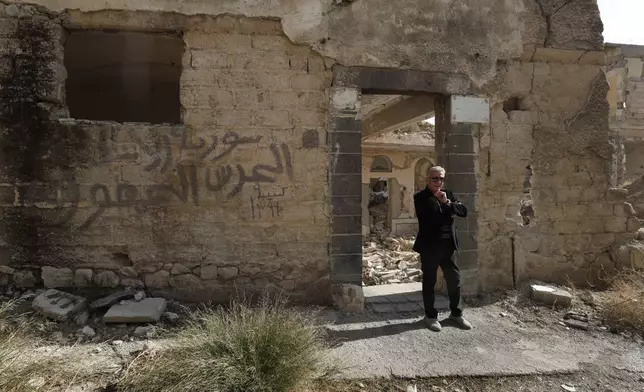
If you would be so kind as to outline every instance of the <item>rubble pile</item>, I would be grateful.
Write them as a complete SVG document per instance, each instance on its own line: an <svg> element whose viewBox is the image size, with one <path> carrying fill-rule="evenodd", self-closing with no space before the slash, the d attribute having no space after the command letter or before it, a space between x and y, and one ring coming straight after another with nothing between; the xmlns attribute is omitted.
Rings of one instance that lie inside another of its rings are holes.
<svg viewBox="0 0 644 392"><path fill-rule="evenodd" d="M420 262L419 254L412 250L414 239L413 237L405 238L398 238L384 237L377 235L373 235L363 244L363 281L366 286L372 285L419 282L421 277Z"/></svg>

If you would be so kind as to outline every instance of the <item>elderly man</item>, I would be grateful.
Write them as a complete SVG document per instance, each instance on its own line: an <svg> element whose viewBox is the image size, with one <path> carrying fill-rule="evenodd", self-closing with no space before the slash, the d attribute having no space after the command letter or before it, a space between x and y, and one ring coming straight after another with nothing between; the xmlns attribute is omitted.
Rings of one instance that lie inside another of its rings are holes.
<svg viewBox="0 0 644 392"><path fill-rule="evenodd" d="M454 227L454 216L467 217L467 209L456 197L451 191L442 188L445 180L445 171L440 165L428 169L428 179L426 188L414 195L414 203L419 226L419 231L412 250L420 253L423 276L422 290L425 313L425 321L430 330L438 332L442 329L435 306L435 285L439 265L446 280L451 312L449 319L453 320L458 326L464 329L472 329L471 324L462 317L462 311L459 306L460 302L460 272L454 261L454 251L458 249L458 241Z"/></svg>

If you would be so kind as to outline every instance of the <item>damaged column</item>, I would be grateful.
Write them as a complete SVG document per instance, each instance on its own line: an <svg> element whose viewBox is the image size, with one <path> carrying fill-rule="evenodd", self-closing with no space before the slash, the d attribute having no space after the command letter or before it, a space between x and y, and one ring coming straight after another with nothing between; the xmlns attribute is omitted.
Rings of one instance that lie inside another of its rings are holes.
<svg viewBox="0 0 644 392"><path fill-rule="evenodd" d="M329 252L331 267L331 292L334 305L341 310L349 312L362 312L364 308L364 298L362 288L362 210L361 206L362 192L362 149L361 145L362 131L362 122L359 118L360 104L360 92L359 88L343 87L331 88L329 143L329 184L332 212L331 241Z"/></svg>
<svg viewBox="0 0 644 392"><path fill-rule="evenodd" d="M444 106L445 112L443 126L444 143L442 147L446 172L446 188L452 190L468 208L468 215L465 219L457 218L455 224L460 247L456 255L457 263L461 271L462 290L463 294L474 294L478 292L478 251L477 232L478 212L476 203L478 190L477 167L478 154L475 141L481 124L488 124L490 111L488 99L475 97L451 96Z"/></svg>

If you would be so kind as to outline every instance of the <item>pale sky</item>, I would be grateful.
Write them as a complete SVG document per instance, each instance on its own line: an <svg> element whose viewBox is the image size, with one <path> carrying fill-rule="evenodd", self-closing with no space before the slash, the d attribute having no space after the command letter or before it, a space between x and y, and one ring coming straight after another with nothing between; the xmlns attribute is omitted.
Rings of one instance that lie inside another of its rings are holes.
<svg viewBox="0 0 644 392"><path fill-rule="evenodd" d="M604 27L604 38L605 42L615 43L644 45L644 0L598 0L598 2Z"/></svg>

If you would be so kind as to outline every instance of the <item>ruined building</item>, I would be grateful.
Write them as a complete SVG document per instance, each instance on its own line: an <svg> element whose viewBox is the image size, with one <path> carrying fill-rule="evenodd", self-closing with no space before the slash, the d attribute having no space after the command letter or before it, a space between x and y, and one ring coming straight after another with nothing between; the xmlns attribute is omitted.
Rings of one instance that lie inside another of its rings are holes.
<svg viewBox="0 0 644 392"><path fill-rule="evenodd" d="M610 189L615 179L615 144L608 125L609 104L601 21L595 0L428 0L174 1L152 0L37 0L3 2L0 7L0 90L2 241L0 284L24 287L133 286L194 299L225 300L233 290L282 289L296 299L360 310L363 169L362 132L378 126L360 104L364 94L419 96L436 116L435 154L431 159L447 168L448 184L470 208L469 218L458 222L462 247L458 256L466 294L509 288L529 278L583 284L615 266L610 250L633 237L639 223L624 203L624 192ZM528 199L534 215L525 221L519 210Z"/></svg>
<svg viewBox="0 0 644 392"><path fill-rule="evenodd" d="M615 136L619 147L616 159L617 184L630 182L644 174L644 46L608 44L605 46L607 78L610 86L608 98L609 104L609 125Z"/></svg>

